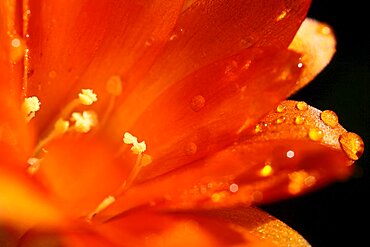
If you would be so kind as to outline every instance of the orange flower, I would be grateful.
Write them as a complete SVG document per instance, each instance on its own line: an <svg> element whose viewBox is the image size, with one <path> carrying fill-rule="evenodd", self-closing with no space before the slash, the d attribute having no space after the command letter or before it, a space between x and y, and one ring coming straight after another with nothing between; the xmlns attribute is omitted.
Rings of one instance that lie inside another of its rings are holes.
<svg viewBox="0 0 370 247"><path fill-rule="evenodd" d="M2 106L0 117L0 223L6 228L16 229L14 234L1 238L11 246L13 240L20 246L299 246L310 245L299 234L255 206L312 191L335 181L348 178L352 172L354 163L363 153L363 142L359 136L343 129L334 112L317 110L303 102L285 100L311 80L327 65L335 51L335 38L329 26L305 17L311 1L186 0L121 1L50 1L46 2L6 0L0 3L0 101Z"/></svg>

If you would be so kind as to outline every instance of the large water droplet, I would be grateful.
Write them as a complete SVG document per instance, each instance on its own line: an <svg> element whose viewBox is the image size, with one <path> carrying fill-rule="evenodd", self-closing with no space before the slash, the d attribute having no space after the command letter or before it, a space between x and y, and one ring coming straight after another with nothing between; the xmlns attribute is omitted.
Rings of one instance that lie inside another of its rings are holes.
<svg viewBox="0 0 370 247"><path fill-rule="evenodd" d="M205 103L205 99L202 95L198 95L196 96L195 96L191 99L190 106L193 111L197 112L199 111L204 107Z"/></svg>
<svg viewBox="0 0 370 247"><path fill-rule="evenodd" d="M354 133L350 132L346 132L340 136L339 141L341 145L342 148L349 158L353 160L357 160L360 158L364 151L364 145L363 141L360 136Z"/></svg>
<svg viewBox="0 0 370 247"><path fill-rule="evenodd" d="M334 128L335 127L338 125L338 118L334 111L326 110L321 113L320 117L324 123L330 127Z"/></svg>

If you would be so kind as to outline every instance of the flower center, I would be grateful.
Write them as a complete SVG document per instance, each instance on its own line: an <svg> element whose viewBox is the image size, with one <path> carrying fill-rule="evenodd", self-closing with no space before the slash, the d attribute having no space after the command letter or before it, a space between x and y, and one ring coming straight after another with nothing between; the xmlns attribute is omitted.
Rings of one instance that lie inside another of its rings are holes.
<svg viewBox="0 0 370 247"><path fill-rule="evenodd" d="M76 108L82 106L90 106L99 99L92 89L82 89L78 96L66 105L57 117L51 130L47 132L46 136L39 141L34 150L32 157L28 159L28 171L31 175L36 173L39 169L42 163L42 154L47 152L44 148L50 141L68 132L75 132L84 134L89 132L98 125L98 116L94 111L90 110L79 112L75 111ZM123 136L123 143L126 145L131 145L131 150L137 157L135 164L127 177L116 191L104 198L92 212L86 216L86 221L91 222L92 218L110 205L115 202L116 198L124 194L132 185L142 168L152 162L152 156L143 153L147 150L145 141L139 142L137 137L126 131ZM120 95L122 90L122 84L121 79L117 76L111 76L108 80L106 86L106 90L110 96L108 105L99 123L100 127L106 123L113 111L116 97ZM36 112L40 109L41 104L39 100L35 95L24 99L21 109L26 121L29 122L36 116ZM120 156L124 147L116 155Z"/></svg>

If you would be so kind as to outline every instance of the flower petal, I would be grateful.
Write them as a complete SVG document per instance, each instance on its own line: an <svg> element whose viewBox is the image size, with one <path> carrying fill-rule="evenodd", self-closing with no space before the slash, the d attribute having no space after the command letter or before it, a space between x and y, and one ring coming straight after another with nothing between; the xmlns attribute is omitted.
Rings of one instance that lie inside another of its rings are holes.
<svg viewBox="0 0 370 247"><path fill-rule="evenodd" d="M43 188L33 180L26 174L17 170L6 167L0 167L0 222L8 222L22 229L26 229L36 224L41 224L45 226L49 226L62 225L64 221L61 212L56 207L48 201L49 197Z"/></svg>
<svg viewBox="0 0 370 247"><path fill-rule="evenodd" d="M203 207L212 208L235 206L240 204L244 205L259 204L294 196L314 190L334 182L348 179L353 170L353 160L360 157L363 150L363 143L360 137L343 129L336 121L328 121L327 111L322 112L299 101L299 110L295 101L285 101L275 111L268 114L261 123L264 126L241 133L242 137L235 143L229 147L207 158L198 161L141 184L134 186L129 190L103 213L108 217L137 206L150 204L158 208L199 208ZM298 116L304 119L304 122L296 122Z"/></svg>
<svg viewBox="0 0 370 247"><path fill-rule="evenodd" d="M302 54L302 61L305 66L302 75L292 93L297 91L311 81L325 68L332 58L336 50L336 40L333 32L330 26L324 23L319 22L313 19L307 18L302 24L296 35L289 48Z"/></svg>
<svg viewBox="0 0 370 247"><path fill-rule="evenodd" d="M202 0L196 2L181 15L167 45L160 55L151 69L144 77L135 74L128 77L126 83L132 86L121 96L111 122L113 126L120 126L127 129L131 128L141 114L161 93L187 76L205 66L235 54L239 53L248 48L254 47L273 46L284 48L288 46L306 15L310 1L306 0L294 1L278 1L224 0L208 1Z"/></svg>
<svg viewBox="0 0 370 247"><path fill-rule="evenodd" d="M214 63L199 70L170 87L147 108L134 126L129 131L145 141L147 145L147 152L152 158L152 163L144 168L139 179L144 180L164 173L216 151L232 143L243 129L249 128L257 123L259 119L279 102L287 97L287 93L294 85L300 73L299 62L299 55L286 50L268 49L255 48ZM114 135L119 136L126 130L122 129L125 119L122 119L122 125L116 125L120 128L110 128L111 131L117 131ZM131 151L127 147L127 152Z"/></svg>
<svg viewBox="0 0 370 247"><path fill-rule="evenodd" d="M104 236L121 247L122 239L125 239L125 246L149 246L153 247L160 246L200 246L198 247L217 246L223 247L230 246L308 246L310 245L296 232L278 220L260 210L253 208L239 208L234 209L207 211L202 211L170 213L151 213L144 210L139 210L121 216L101 225L99 231Z"/></svg>
<svg viewBox="0 0 370 247"><path fill-rule="evenodd" d="M118 189L127 175L127 171L131 167L127 167L123 164L119 164L115 161L113 150L109 143L104 142L104 138L92 137L86 137L84 138L68 135L63 138L55 140L45 147L46 153L41 160L40 167L36 174L37 178L41 180L54 196L54 200L63 208L74 217L86 217L95 210L104 199Z"/></svg>
<svg viewBox="0 0 370 247"><path fill-rule="evenodd" d="M30 1L29 8L31 14L28 26L28 36L27 43L30 53L29 83L27 93L39 95L41 102L47 102L40 111L38 121L42 128L50 118L60 110L58 107L71 97L83 87L93 88L100 95L106 94L105 85L109 77L116 74L124 76L130 71L133 66L139 63L138 70L144 70L152 61L167 39L172 28L182 7L182 1L149 0L141 1L122 1L118 0L108 1L103 0L91 2L86 0L82 0L70 2L60 1L44 2Z"/></svg>

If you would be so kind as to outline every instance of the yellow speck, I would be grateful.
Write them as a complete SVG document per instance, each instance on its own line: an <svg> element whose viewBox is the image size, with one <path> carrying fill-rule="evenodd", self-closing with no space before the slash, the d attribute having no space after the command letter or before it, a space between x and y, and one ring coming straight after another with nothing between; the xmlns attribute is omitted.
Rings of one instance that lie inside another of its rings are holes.
<svg viewBox="0 0 370 247"><path fill-rule="evenodd" d="M332 128L336 127L338 124L338 117L335 112L334 112L330 110L326 110L322 112L320 116L323 122L327 125Z"/></svg>
<svg viewBox="0 0 370 247"><path fill-rule="evenodd" d="M83 89L82 88L81 93L78 94L79 98L81 104L86 105L90 105L95 102L97 101L97 95L92 91L94 90L88 89Z"/></svg>
<svg viewBox="0 0 370 247"><path fill-rule="evenodd" d="M269 162L267 162L264 167L260 170L260 175L265 177L271 175L272 171L272 168Z"/></svg>
<svg viewBox="0 0 370 247"><path fill-rule="evenodd" d="M287 13L288 13L287 10L283 10L280 15L276 18L277 21L281 21L282 19L286 17Z"/></svg>
<svg viewBox="0 0 370 247"><path fill-rule="evenodd" d="M306 103L302 101L298 102L297 102L296 106L298 110L299 110L303 111L308 109L308 107L307 103Z"/></svg>
<svg viewBox="0 0 370 247"><path fill-rule="evenodd" d="M254 133L258 133L262 132L263 128L262 124L257 124L254 130L256 132Z"/></svg>
<svg viewBox="0 0 370 247"><path fill-rule="evenodd" d="M276 119L276 124L280 124L284 122L286 118L283 116L280 117Z"/></svg>
<svg viewBox="0 0 370 247"><path fill-rule="evenodd" d="M111 76L108 80L106 85L106 89L108 93L114 96L119 96L121 94L122 90L122 82L119 76Z"/></svg>
<svg viewBox="0 0 370 247"><path fill-rule="evenodd" d="M216 203L221 201L224 197L225 196L224 193L220 192L218 193L213 193L211 197L211 200Z"/></svg>
<svg viewBox="0 0 370 247"><path fill-rule="evenodd" d="M25 98L23 103L22 104L21 109L28 123L35 115L35 111L36 113L40 108L41 103L40 103L39 99L35 96L30 96L32 97Z"/></svg>
<svg viewBox="0 0 370 247"><path fill-rule="evenodd" d="M308 134L310 139L314 141L318 141L322 139L324 134L323 133L322 131L316 128L311 128L313 129L310 129Z"/></svg>
<svg viewBox="0 0 370 247"><path fill-rule="evenodd" d="M91 111L83 111L83 113L82 114L77 112L72 113L71 120L73 123L74 121L74 129L78 132L82 133L86 133L90 131L92 127L96 126L97 124L97 116L95 112Z"/></svg>

